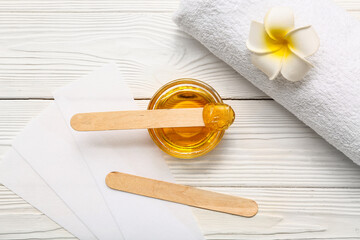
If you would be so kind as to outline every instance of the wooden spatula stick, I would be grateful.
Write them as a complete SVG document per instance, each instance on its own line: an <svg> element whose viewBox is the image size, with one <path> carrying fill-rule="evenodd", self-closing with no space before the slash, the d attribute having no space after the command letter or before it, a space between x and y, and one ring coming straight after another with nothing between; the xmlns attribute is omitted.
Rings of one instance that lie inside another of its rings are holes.
<svg viewBox="0 0 360 240"><path fill-rule="evenodd" d="M107 186L113 189L140 195L159 199L178 203L200 208L221 212L248 217L252 217L257 213L258 209L257 203L253 200L227 195L195 188L187 186L141 177L118 172L112 172L107 175L106 180Z"/></svg>
<svg viewBox="0 0 360 240"><path fill-rule="evenodd" d="M170 109L148 110L126 111L103 112L85 113L80 113L73 116L71 120L71 124L72 128L78 131L89 131L112 130L152 128L181 127L200 126L204 126L203 115L202 116L203 108L187 108L185 109Z"/></svg>
<svg viewBox="0 0 360 240"><path fill-rule="evenodd" d="M233 110L229 105L221 103L212 103L204 105L204 108L165 109L131 111L98 112L74 114L70 122L73 129L80 131L90 131L111 130L132 129L160 128L189 127L201 127L205 126L215 131L228 129L227 128L234 122L235 114Z"/></svg>

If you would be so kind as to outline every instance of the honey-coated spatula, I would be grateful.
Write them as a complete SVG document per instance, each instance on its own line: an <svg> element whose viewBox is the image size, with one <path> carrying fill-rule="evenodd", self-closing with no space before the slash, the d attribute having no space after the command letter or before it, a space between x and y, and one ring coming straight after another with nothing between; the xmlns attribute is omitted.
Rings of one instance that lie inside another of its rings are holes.
<svg viewBox="0 0 360 240"><path fill-rule="evenodd" d="M74 115L71 120L70 123L73 129L79 131L94 131L111 130L134 129L182 127L200 127L205 126L215 130L225 130L233 123L235 116L233 109L229 105L223 104L208 104L201 108L166 109L148 110L118 111L108 112L79 113Z"/></svg>

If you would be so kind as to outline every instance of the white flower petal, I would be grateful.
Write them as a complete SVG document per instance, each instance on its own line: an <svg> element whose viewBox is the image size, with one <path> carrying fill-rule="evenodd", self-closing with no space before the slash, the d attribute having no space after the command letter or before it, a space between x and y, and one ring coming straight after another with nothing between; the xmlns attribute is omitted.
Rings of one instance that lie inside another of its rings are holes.
<svg viewBox="0 0 360 240"><path fill-rule="evenodd" d="M306 74L310 69L312 66L309 62L297 55L291 51L287 51L287 56L285 56L282 64L281 75L282 73L283 77L290 81L294 81L293 82L301 80Z"/></svg>
<svg viewBox="0 0 360 240"><path fill-rule="evenodd" d="M290 8L284 7L275 7L270 9L266 15L264 20L265 28L270 37L274 39L275 40L281 39L290 31L294 28L294 16L293 12Z"/></svg>
<svg viewBox="0 0 360 240"><path fill-rule="evenodd" d="M282 62L284 51L285 50L281 49L277 51L272 53L263 54L259 54L253 53L251 57L252 63L269 77L270 81L276 78L280 72L282 66Z"/></svg>
<svg viewBox="0 0 360 240"><path fill-rule="evenodd" d="M292 31L288 33L286 37L285 37L288 42L288 45L290 49L298 55L302 57L306 57L311 55L313 54L318 50L320 43L319 37L312 26L308 26L300 28L299 28Z"/></svg>
<svg viewBox="0 0 360 240"><path fill-rule="evenodd" d="M255 53L256 53L260 54L273 52L280 49L283 45L279 44L268 35L263 24L258 22L252 21L250 28L249 38L248 39L247 43L246 43L249 50Z"/></svg>

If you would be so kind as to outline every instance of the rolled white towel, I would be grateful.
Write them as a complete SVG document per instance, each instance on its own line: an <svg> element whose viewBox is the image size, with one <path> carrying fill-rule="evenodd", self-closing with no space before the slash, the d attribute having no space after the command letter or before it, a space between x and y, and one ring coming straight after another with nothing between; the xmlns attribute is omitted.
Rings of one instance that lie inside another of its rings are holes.
<svg viewBox="0 0 360 240"><path fill-rule="evenodd" d="M360 22L350 16L346 12L327 0L207 0L182 0L179 8L174 16L174 20L180 28L195 38L208 48L214 54L232 67L256 86L286 108L356 163L360 165ZM302 80L297 82L289 82L281 76L272 81L263 73L251 63L250 51L246 47L251 21L263 22L264 17L268 10L276 6L284 6L289 7L295 12L295 27L312 25L320 37L320 50L308 59L314 66Z"/></svg>

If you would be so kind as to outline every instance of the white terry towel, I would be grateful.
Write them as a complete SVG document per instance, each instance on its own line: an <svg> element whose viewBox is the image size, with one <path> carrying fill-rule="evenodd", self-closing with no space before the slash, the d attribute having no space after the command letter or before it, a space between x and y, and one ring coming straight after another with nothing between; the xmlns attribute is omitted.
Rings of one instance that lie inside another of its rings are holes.
<svg viewBox="0 0 360 240"><path fill-rule="evenodd" d="M180 28L198 40L213 53L232 67L256 86L282 105L355 162L360 165L360 22L350 16L346 12L327 0L207 0L183 0L174 16L174 20ZM251 63L250 52L246 47L251 21L263 22L264 17L268 10L276 6L285 6L293 9L295 16L295 27L310 25L314 27L320 39L320 50L308 59L314 66L308 73L303 80L294 83L286 80L281 76L272 81Z"/></svg>

